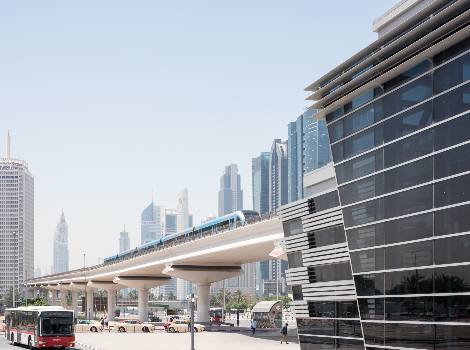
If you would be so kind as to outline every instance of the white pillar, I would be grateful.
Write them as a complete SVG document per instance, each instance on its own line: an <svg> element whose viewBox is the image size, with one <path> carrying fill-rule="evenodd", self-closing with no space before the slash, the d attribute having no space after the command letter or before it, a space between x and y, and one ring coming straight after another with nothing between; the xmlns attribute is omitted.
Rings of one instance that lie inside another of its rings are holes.
<svg viewBox="0 0 470 350"><path fill-rule="evenodd" d="M67 309L67 291L65 290L61 290L60 293L61 302L61 306L65 309Z"/></svg>
<svg viewBox="0 0 470 350"><path fill-rule="evenodd" d="M74 317L77 318L78 316L78 291L76 290L72 290L71 293L72 304L72 308L74 312Z"/></svg>
<svg viewBox="0 0 470 350"><path fill-rule="evenodd" d="M107 308L108 320L114 320L115 309L116 303L116 293L115 289L108 289L107 292Z"/></svg>
<svg viewBox="0 0 470 350"><path fill-rule="evenodd" d="M197 321L200 322L209 322L209 301L210 283L198 283L197 286Z"/></svg>
<svg viewBox="0 0 470 350"><path fill-rule="evenodd" d="M148 288L139 288L138 291L138 312L139 320L143 322L147 322L148 320L148 298L149 300L148 292Z"/></svg>
<svg viewBox="0 0 470 350"><path fill-rule="evenodd" d="M87 288L86 293L86 319L90 319L94 318L94 306L93 289L89 288Z"/></svg>

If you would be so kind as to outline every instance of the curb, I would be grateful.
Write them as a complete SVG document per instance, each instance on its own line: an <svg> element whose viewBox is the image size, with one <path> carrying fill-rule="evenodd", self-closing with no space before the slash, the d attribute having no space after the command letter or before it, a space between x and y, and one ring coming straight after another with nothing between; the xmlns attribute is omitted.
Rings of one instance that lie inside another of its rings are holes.
<svg viewBox="0 0 470 350"><path fill-rule="evenodd" d="M76 341L75 344L85 349L94 350L101 350L97 347L86 344Z"/></svg>

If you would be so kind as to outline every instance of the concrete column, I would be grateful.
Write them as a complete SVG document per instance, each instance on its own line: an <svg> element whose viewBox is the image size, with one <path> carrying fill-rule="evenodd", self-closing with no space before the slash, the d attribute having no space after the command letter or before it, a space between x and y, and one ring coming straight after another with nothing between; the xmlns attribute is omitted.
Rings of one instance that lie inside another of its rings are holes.
<svg viewBox="0 0 470 350"><path fill-rule="evenodd" d="M149 298L148 293L149 288L139 288L138 291L138 312L139 320L143 322L147 322L148 320L148 302Z"/></svg>
<svg viewBox="0 0 470 350"><path fill-rule="evenodd" d="M78 317L78 292L77 290L72 290L71 292L72 306L73 312L74 310L75 317Z"/></svg>
<svg viewBox="0 0 470 350"><path fill-rule="evenodd" d="M65 309L67 309L67 291L65 290L61 290L60 293L61 306Z"/></svg>
<svg viewBox="0 0 470 350"><path fill-rule="evenodd" d="M86 317L84 318L89 319L93 319L94 317L94 293L93 289L89 288L87 288L86 293Z"/></svg>
<svg viewBox="0 0 470 350"><path fill-rule="evenodd" d="M114 317L116 305L116 290L114 289L108 289L107 292L107 308L108 320L114 320Z"/></svg>
<svg viewBox="0 0 470 350"><path fill-rule="evenodd" d="M197 286L197 321L200 322L208 322L210 321L209 316L209 301L210 283L198 283Z"/></svg>

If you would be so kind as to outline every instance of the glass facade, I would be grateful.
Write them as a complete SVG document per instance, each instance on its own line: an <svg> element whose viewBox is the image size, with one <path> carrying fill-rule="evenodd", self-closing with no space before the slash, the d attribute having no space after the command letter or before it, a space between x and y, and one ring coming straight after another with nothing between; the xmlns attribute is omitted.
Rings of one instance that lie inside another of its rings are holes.
<svg viewBox="0 0 470 350"><path fill-rule="evenodd" d="M257 157L252 159L252 183L253 209L262 215L269 212L269 184L270 156L271 156L270 152L263 152Z"/></svg>
<svg viewBox="0 0 470 350"><path fill-rule="evenodd" d="M340 198L366 345L418 349L470 349L470 297L467 293L470 279L470 222L468 218L470 193L470 44L466 50L447 60L427 60L379 87L369 101L327 125L333 140L332 153L338 176Z"/></svg>
<svg viewBox="0 0 470 350"><path fill-rule="evenodd" d="M288 198L290 202L303 198L303 175L325 165L331 161L331 154L326 123L324 120L315 120L315 110L308 110L298 117L295 121L288 124Z"/></svg>
<svg viewBox="0 0 470 350"><path fill-rule="evenodd" d="M358 55L311 86L316 101L313 105L326 120L331 146L353 278L358 300L359 316L365 342L357 349L470 349L470 82L470 43L468 23L470 4L458 1L435 1L428 4L394 30L396 35L380 37L362 56ZM330 339L302 337L301 349L337 349L342 348ZM315 279L333 278L342 271L311 271ZM341 326L331 322L323 326L326 332L335 332ZM334 312L331 304L315 310L316 314ZM370 68L354 73L366 65L365 61L371 62ZM464 25L455 23L455 18L462 18ZM380 64L380 69L371 69ZM330 232L330 241L335 239Z"/></svg>

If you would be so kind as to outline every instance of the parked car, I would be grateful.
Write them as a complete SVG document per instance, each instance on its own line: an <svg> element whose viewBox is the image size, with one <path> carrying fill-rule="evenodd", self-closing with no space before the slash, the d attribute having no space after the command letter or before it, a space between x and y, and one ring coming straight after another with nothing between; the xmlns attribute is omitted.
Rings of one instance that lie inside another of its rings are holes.
<svg viewBox="0 0 470 350"><path fill-rule="evenodd" d="M165 329L167 332L172 333L177 333L175 332L181 333L188 332L189 330L189 323L186 321L175 320L174 322L169 323ZM205 328L203 325L195 323L194 328L195 332L201 332L205 330Z"/></svg>
<svg viewBox="0 0 470 350"><path fill-rule="evenodd" d="M101 325L98 321L90 320L78 320L77 324L75 326L75 331L78 332L86 332L84 331L96 332L100 329Z"/></svg>
<svg viewBox="0 0 470 350"><path fill-rule="evenodd" d="M144 323L140 321L136 320L122 320L120 321L115 323L114 328L119 332L142 332L146 333L155 331L155 326L152 324L148 323Z"/></svg>

